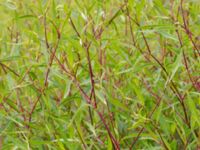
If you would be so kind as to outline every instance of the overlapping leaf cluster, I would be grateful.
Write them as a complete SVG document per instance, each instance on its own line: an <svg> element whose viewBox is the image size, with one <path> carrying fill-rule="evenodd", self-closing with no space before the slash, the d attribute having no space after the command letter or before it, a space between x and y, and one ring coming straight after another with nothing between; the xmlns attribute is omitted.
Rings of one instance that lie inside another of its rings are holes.
<svg viewBox="0 0 200 150"><path fill-rule="evenodd" d="M0 0L0 7L0 131L0 149L68 149L72 150L85 149L105 149L109 150L116 149L165 149L169 150L184 149L198 149L200 138L200 35L200 18L199 14L200 4L199 0L80 0Z"/></svg>

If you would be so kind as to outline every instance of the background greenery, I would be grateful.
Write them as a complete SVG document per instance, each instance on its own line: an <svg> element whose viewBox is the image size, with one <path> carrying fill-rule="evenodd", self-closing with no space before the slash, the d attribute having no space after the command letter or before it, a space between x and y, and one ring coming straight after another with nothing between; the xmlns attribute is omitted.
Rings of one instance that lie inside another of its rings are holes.
<svg viewBox="0 0 200 150"><path fill-rule="evenodd" d="M187 149L192 150L197 149L200 142L200 57L200 29L200 0L194 0L81 0L0 0L0 149L6 150L15 149L62 149L76 150L83 149L105 149L109 150L116 149L160 149L177 150Z"/></svg>

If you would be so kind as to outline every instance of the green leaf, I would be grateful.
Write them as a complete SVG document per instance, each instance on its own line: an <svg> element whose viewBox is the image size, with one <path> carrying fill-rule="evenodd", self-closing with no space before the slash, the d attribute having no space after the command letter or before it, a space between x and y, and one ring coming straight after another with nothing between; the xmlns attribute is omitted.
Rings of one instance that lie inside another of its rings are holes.
<svg viewBox="0 0 200 150"><path fill-rule="evenodd" d="M129 111L129 108L128 110L127 106L120 102L120 100L114 99L110 98L112 99L107 100L116 107L120 108L125 111Z"/></svg>
<svg viewBox="0 0 200 150"><path fill-rule="evenodd" d="M136 95L140 101L139 101L143 106L145 101L145 100L142 93L141 88L139 88L139 81L137 79L133 79L132 82L132 87L134 91L136 94Z"/></svg>
<svg viewBox="0 0 200 150"><path fill-rule="evenodd" d="M165 84L165 88L167 85L168 84L169 84L175 75L177 71L182 64L181 62L182 58L182 50L177 57L175 61L172 65L172 69L171 74L168 78Z"/></svg>

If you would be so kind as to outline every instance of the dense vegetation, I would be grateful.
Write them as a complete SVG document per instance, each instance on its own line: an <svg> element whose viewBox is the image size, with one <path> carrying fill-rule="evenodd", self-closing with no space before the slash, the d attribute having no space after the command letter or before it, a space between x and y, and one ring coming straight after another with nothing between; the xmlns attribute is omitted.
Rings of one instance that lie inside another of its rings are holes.
<svg viewBox="0 0 200 150"><path fill-rule="evenodd" d="M192 150L199 149L200 141L200 32L200 0L195 0L0 0L0 150L28 150L33 149L68 150L123 149L143 149Z"/></svg>

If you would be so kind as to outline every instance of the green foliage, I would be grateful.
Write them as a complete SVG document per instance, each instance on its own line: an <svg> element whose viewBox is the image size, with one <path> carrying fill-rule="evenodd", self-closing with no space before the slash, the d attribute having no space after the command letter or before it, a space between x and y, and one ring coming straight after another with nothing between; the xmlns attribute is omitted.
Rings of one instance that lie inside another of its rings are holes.
<svg viewBox="0 0 200 150"><path fill-rule="evenodd" d="M85 149L89 150L100 149L110 150L115 149L160 149L177 150L185 149L192 150L200 148L200 42L199 19L200 1L194 0L93 0L0 0L0 126L0 150L19 149L26 150L37 149L66 150L64 149L74 150Z"/></svg>

